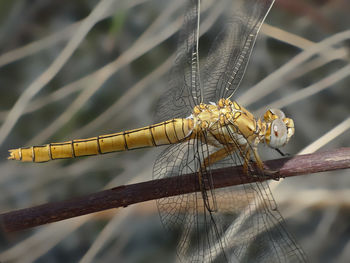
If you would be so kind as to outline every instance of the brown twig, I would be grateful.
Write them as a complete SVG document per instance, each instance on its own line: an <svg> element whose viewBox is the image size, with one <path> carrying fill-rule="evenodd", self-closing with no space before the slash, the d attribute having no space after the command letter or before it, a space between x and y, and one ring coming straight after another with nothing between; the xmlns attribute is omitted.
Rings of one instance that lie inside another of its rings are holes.
<svg viewBox="0 0 350 263"><path fill-rule="evenodd" d="M91 213L113 208L124 207L140 202L199 191L198 183L194 174L189 174L184 176L167 178L128 185L124 185L85 196L66 201L51 203L1 214L0 215L0 224L5 232L12 232L66 219ZM277 171L265 179L275 179L334 170L350 168L350 148L340 148L340 149L268 161L264 163L266 170L273 171ZM242 166L215 169L212 173L214 180L214 188L218 188L241 184L252 183L263 179L256 177L252 177L244 176Z"/></svg>

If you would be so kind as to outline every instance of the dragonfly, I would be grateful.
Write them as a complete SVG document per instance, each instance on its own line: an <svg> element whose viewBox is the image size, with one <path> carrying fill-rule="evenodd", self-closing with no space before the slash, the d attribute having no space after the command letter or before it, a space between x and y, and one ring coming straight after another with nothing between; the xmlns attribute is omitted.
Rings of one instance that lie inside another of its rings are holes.
<svg viewBox="0 0 350 263"><path fill-rule="evenodd" d="M109 153L156 146L169 145L154 162L153 178L158 179L168 177L180 178L186 174L195 173L196 184L201 191L156 200L161 220L167 230L177 233L178 242L177 253L181 262L307 262L307 257L286 229L284 220L277 208L276 203L267 182L262 180L252 183L218 189L214 189L215 178L211 172L216 168L243 165L244 175L266 179L262 161L258 152L258 144L264 144L276 150L288 143L295 130L293 120L278 109L268 109L262 119L257 118L240 104L232 99L244 75L257 35L264 20L273 4L274 0L251 0L219 1L230 13L213 42L203 67L200 66L199 47L201 16L201 1L190 0L186 10L176 57L171 74L173 78L158 108L159 123L137 129L89 138L9 150L9 159L27 162L44 162L53 160ZM257 164L258 172L252 168L252 162ZM174 187L181 187L181 179Z"/></svg>

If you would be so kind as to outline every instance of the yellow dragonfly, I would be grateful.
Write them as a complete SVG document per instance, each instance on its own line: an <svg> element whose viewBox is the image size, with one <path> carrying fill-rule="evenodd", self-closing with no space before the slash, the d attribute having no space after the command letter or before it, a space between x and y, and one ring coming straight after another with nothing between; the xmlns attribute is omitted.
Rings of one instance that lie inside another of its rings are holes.
<svg viewBox="0 0 350 263"><path fill-rule="evenodd" d="M274 149L284 146L294 134L294 122L278 109L268 109L262 119L255 118L253 114L231 99L239 85L245 70L259 30L274 1L270 0L239 0L232 4L230 0L224 3L231 12L227 22L221 29L210 51L204 66L199 67L199 53L200 1L190 1L184 20L175 64L172 73L174 78L159 107L160 122L143 128L89 138L10 150L10 159L26 162L44 162L56 159L71 158L165 145L170 145L156 160L153 173L155 178L161 178L196 173L200 192L160 199L157 202L162 222L168 230L181 232L177 249L180 260L186 262L306 262L305 255L285 228L285 223L277 208L267 182L259 181L254 183L220 189L213 189L215 178L211 174L212 168L243 165L246 176L264 177L263 165L257 150L259 144L263 143ZM252 161L256 162L261 171L257 174L252 172ZM221 205L224 200L227 205Z"/></svg>

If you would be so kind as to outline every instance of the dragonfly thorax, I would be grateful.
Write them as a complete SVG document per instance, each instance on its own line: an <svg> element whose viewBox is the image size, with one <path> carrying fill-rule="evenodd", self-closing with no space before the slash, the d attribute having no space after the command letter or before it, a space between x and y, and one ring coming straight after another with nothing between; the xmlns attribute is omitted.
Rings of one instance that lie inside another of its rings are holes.
<svg viewBox="0 0 350 263"><path fill-rule="evenodd" d="M194 121L194 125L193 132L200 135L205 131L206 133L206 139L209 144L217 146L229 144L238 144L244 147L249 142L255 142L257 136L258 136L260 127L252 114L235 102L233 102L228 99L220 99L217 104L213 103L209 104L204 104L202 103L194 107L192 117Z"/></svg>
<svg viewBox="0 0 350 263"><path fill-rule="evenodd" d="M213 126L225 126L230 124L234 124L234 119L238 117L241 113L241 109L236 102L232 102L227 99L220 99L217 105L216 103L206 104L202 103L194 107L192 117L194 121L194 129L198 131L201 130L206 129L210 130L218 128Z"/></svg>
<svg viewBox="0 0 350 263"><path fill-rule="evenodd" d="M284 113L278 109L271 109L266 112L263 120L255 119L254 115L234 101L227 99L220 99L217 104L213 103L209 104L202 103L194 107L193 114L189 117L193 119L193 132L198 135L206 133L206 140L211 144L217 146L228 144L238 144L245 147L248 143L255 147L260 143L265 143L272 148L278 148L284 146L294 134L294 123L292 119L286 118Z"/></svg>

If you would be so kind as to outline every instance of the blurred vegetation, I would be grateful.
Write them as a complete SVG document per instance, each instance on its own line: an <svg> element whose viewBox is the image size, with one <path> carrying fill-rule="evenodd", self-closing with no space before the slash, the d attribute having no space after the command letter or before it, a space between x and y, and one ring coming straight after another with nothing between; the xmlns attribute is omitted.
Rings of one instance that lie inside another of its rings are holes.
<svg viewBox="0 0 350 263"><path fill-rule="evenodd" d="M107 184L111 187L132 182L152 179L152 164L160 150L151 149L41 164L24 164L6 161L7 149L30 145L99 135L147 125L155 121L156 104L169 82L169 74L178 40L177 32L171 33L171 26L177 18L181 25L184 1L136 1L114 1L102 12L62 67L24 106L24 111L0 145L0 206L2 212L28 207L52 201L58 201L101 190ZM0 261L9 262L116 262L170 262L175 260L174 242L164 233L153 202L70 220L18 233L8 234L0 233ZM109 1L41 1L17 1L0 1L0 124L4 125L20 96L54 63L70 41L80 34L83 23L98 6ZM348 262L350 248L349 171L331 173L284 180L280 187L273 192L282 213L286 219L290 229L313 262ZM288 63L296 56L318 42L330 38L349 28L349 2L345 0L333 1L280 0L273 6L266 23L312 42L309 46L291 36L277 38L268 30L263 28L255 48L243 82L237 96L238 101L253 86ZM296 136L284 151L295 154L334 128L349 117L350 107L349 77L329 83L328 88L284 107L285 112L296 121ZM267 96L252 93L260 100L247 105L248 109L256 110L297 93L340 70L349 63L349 38L324 49L272 83L280 88ZM349 146L348 132L337 135L322 148ZM208 46L217 32L210 31L201 38L202 46ZM267 159L280 157L274 152L263 149ZM103 113L111 107L108 116ZM111 62L111 67L102 69Z"/></svg>

